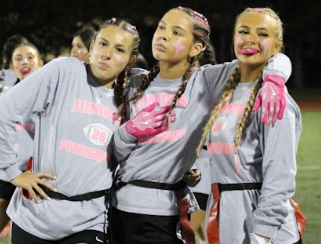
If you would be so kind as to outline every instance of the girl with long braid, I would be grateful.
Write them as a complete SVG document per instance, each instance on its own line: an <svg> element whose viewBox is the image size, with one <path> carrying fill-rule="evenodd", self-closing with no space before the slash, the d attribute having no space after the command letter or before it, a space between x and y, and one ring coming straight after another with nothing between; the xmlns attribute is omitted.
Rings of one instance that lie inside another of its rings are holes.
<svg viewBox="0 0 321 244"><path fill-rule="evenodd" d="M116 164L111 155L112 151L111 140L114 131L118 129L120 122L116 117L118 102L122 101L123 85L127 70L135 61L140 41L138 33L135 27L124 21L113 18L101 24L90 47L90 62L86 64L73 57L55 59L31 74L4 94L0 100L0 170L4 172L13 185L21 189L16 189L9 206L7 212L12 221L12 244L51 244L56 243L65 244L85 243L96 244L107 243L106 234L108 223L107 215L108 211L108 193L113 181L113 176ZM32 115L35 116L35 130L33 162L31 171L24 172L20 170L14 145L16 134L15 128L17 124L27 121ZM118 78L115 90L111 88Z"/></svg>
<svg viewBox="0 0 321 244"><path fill-rule="evenodd" d="M220 100L204 129L203 135L198 148L199 153L204 143L208 139L207 149L211 159L210 167L212 190L207 206L207 236L209 244L240 244L244 243L259 244L288 244L301 243L298 228L302 231L302 222L297 225L296 218L300 214L295 212L290 202L295 191L296 155L298 142L301 131L301 117L299 108L290 95L286 92L286 107L283 119L276 122L273 126L262 123L261 119L262 111L252 112L259 89L262 85L264 69L270 57L283 49L283 34L282 23L278 16L271 8L248 8L237 17L234 32L234 52L239 62L228 80ZM269 74L270 78L276 80L280 78L273 74ZM259 55L249 55L249 53L259 53Z"/></svg>
<svg viewBox="0 0 321 244"><path fill-rule="evenodd" d="M196 159L196 149L201 138L202 130L208 120L210 113L217 103L228 78L238 64L238 60L223 64L194 69L194 63L204 49L205 44L208 40L210 32L209 24L204 16L188 8L178 7L167 12L161 19L155 32L152 44L153 55L160 62L149 72L143 72L132 76L127 88L127 102L120 106L119 114L130 120L123 124L114 134L114 153L120 164L116 185L115 196L112 200L111 221L112 234L114 242L124 244L149 243L183 243L177 236L181 234L186 243L194 243L193 229L188 225L187 214L188 209L187 202L194 203L191 193L186 195L187 190L182 180L183 176L192 166ZM270 102L273 109L271 119L278 115L276 104L283 96L283 84L291 70L291 63L285 55L279 54L272 58L264 71L264 84L260 92L265 108ZM170 106L167 124L162 123L165 115L154 114L160 109L164 109ZM271 73L280 78L274 82L266 78ZM176 229L179 219L182 225L182 232L177 235ZM270 118L267 114L272 111L267 109L263 117L264 121L269 122ZM174 124L170 115L176 115ZM274 92L272 101L271 96L271 86ZM277 117L282 118L282 114Z"/></svg>

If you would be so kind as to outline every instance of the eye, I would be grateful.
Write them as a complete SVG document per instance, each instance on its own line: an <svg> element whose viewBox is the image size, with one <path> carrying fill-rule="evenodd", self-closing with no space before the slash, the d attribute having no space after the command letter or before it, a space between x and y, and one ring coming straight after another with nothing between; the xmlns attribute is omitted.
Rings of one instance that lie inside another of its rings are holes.
<svg viewBox="0 0 321 244"><path fill-rule="evenodd" d="M244 30L239 30L238 33L242 35L245 35L249 33L248 31Z"/></svg>
<svg viewBox="0 0 321 244"><path fill-rule="evenodd" d="M28 59L30 60L32 60L36 57L32 56L29 56Z"/></svg>
<svg viewBox="0 0 321 244"><path fill-rule="evenodd" d="M99 45L102 47L106 47L107 45L107 43L103 41L99 41Z"/></svg>
<svg viewBox="0 0 321 244"><path fill-rule="evenodd" d="M181 36L181 33L178 31L173 31L173 34L179 36Z"/></svg>
<svg viewBox="0 0 321 244"><path fill-rule="evenodd" d="M258 36L263 37L268 37L269 35L270 34L263 32L265 33L261 32L263 33L258 33Z"/></svg>
<svg viewBox="0 0 321 244"><path fill-rule="evenodd" d="M158 28L158 29L163 30L165 30L165 27L163 25L159 25Z"/></svg>
<svg viewBox="0 0 321 244"><path fill-rule="evenodd" d="M22 57L15 57L14 60L17 61L21 61L22 59Z"/></svg>
<svg viewBox="0 0 321 244"><path fill-rule="evenodd" d="M116 51L120 53L124 53L126 51L124 49L120 48L116 48Z"/></svg>

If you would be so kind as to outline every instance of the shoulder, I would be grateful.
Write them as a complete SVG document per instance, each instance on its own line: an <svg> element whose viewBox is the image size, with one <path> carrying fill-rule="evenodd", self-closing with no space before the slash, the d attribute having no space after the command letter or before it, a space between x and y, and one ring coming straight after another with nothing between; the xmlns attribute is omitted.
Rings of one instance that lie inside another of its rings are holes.
<svg viewBox="0 0 321 244"><path fill-rule="evenodd" d="M133 68L131 74L132 72L132 74L128 82L127 83L127 87L130 88L135 88L139 87L144 78L149 74L149 71L148 71L144 69L138 68Z"/></svg>

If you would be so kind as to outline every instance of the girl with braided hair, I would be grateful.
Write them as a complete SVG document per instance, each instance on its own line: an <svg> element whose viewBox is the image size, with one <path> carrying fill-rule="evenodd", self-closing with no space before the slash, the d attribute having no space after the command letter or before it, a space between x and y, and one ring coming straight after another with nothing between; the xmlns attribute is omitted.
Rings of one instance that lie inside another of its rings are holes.
<svg viewBox="0 0 321 244"><path fill-rule="evenodd" d="M132 76L127 88L127 101L120 106L119 114L129 120L120 127L114 134L114 155L118 159L120 166L117 177L115 195L112 200L111 220L112 236L114 242L124 244L149 243L183 243L179 237L183 238L186 243L194 243L195 239L187 218L188 202L193 209L195 201L182 181L183 176L192 166L196 159L196 149L201 138L202 130L221 95L226 82L237 65L238 61L217 65L211 65L195 69L194 63L202 52L209 38L210 30L209 24L204 16L188 8L179 7L170 10L162 17L155 32L152 43L153 56L160 62L149 72L143 72ZM271 98L271 86L275 92L275 104L282 98L283 84L288 77L286 73L291 73L291 63L285 55L279 54L271 59L265 70L264 77L271 73L283 80L280 85L265 79L266 85L262 87L261 92L263 102L268 101L273 109L271 119L267 114L272 111L267 108L263 118L265 122L269 122L277 115L280 108L276 108ZM182 232L175 233L179 219L182 226ZM171 118L175 114L175 123ZM167 122L163 122L167 115ZM268 104L262 103L266 108ZM160 111L165 112L160 115Z"/></svg>
<svg viewBox="0 0 321 244"><path fill-rule="evenodd" d="M288 244L301 243L298 227L302 230L303 225L297 225L296 215L290 199L295 193L296 154L298 142L301 131L301 117L299 108L290 95L286 92L286 107L283 118L271 126L261 122L262 109L252 112L256 97L263 81L264 68L270 57L283 49L283 35L282 22L276 13L270 8L248 8L237 17L234 32L234 53L239 61L227 82L220 100L204 129L203 136L198 148L199 153L204 143L208 139L207 149L210 155L211 193L207 206L207 236L209 244L239 244L243 243L260 244ZM280 79L273 74L267 74L273 79Z"/></svg>
<svg viewBox="0 0 321 244"><path fill-rule="evenodd" d="M139 35L135 27L125 21L113 18L101 24L90 46L90 60L88 65L73 57L55 59L31 74L18 84L5 93L0 99L0 171L5 174L12 184L21 189L16 189L9 205L7 212L12 222L12 244L51 244L55 243L64 244L87 243L94 244L106 243L108 221L107 217L108 209L109 188L112 184L116 163L111 154L112 150L111 139L114 132L120 126L120 121L116 119L118 104L122 102L123 88L127 69L135 62L140 40ZM17 153L14 147L17 123L21 124L29 119L33 115L35 119L35 134L33 147L34 151L31 170L23 173L19 168ZM111 88L118 78L115 89Z"/></svg>

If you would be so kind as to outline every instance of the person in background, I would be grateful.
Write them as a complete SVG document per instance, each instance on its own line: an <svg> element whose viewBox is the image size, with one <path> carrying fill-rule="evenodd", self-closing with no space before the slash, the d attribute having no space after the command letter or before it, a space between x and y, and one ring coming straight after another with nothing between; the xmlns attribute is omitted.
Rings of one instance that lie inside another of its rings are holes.
<svg viewBox="0 0 321 244"><path fill-rule="evenodd" d="M8 49L7 52L7 57L10 57L9 64L11 70L15 75L17 77L14 85L18 84L21 81L35 71L42 67L43 63L38 50L31 42L27 42L23 41L17 44L12 49L10 54ZM33 146L34 133L35 125L32 119L31 119L25 123L19 123L16 127L17 136L15 142L15 148L19 154L18 162L20 170L26 171L27 167L27 163L29 159L33 154ZM6 225L9 221L9 218L6 213L6 210L8 206L15 189L15 186L8 182L9 180L4 173L0 171L0 232ZM6 90L0 94L1 96Z"/></svg>
<svg viewBox="0 0 321 244"><path fill-rule="evenodd" d="M79 30L73 35L73 37L71 47L71 52L70 56L78 58L81 61L85 61L83 62L89 63L89 51L90 45L95 35L95 31L93 29L89 28L83 28Z"/></svg>
<svg viewBox="0 0 321 244"><path fill-rule="evenodd" d="M12 36L8 37L3 46L2 51L2 68L0 71L0 93L7 90L14 85L17 79L17 78L14 74L10 68L10 63L12 54L14 49L16 45L21 44L28 43L28 39L23 36L17 34Z"/></svg>
<svg viewBox="0 0 321 244"><path fill-rule="evenodd" d="M254 102L265 78L272 81L278 86L284 83L284 77L288 78L290 74L266 74L266 65L272 57L283 51L283 29L281 20L271 8L248 8L237 17L234 29L234 52L239 62L230 76L224 90L221 98L204 129L203 136L198 148L198 152L202 149L204 142L208 139L207 148L210 155L211 192L206 211L207 235L208 243L215 244L247 243L252 244L301 244L299 230L302 231L302 225L294 208L291 204L291 198L295 192L296 154L302 125L299 107L288 93L283 94L286 98L286 105L282 120L277 120L273 125L262 123L261 118L265 108L256 110L259 104ZM275 91L271 95L273 99L276 94L275 87L270 87ZM254 106L256 112L252 111Z"/></svg>

